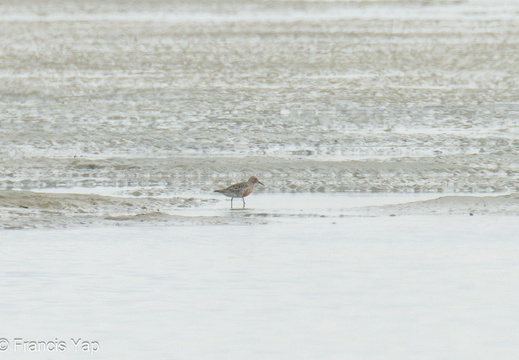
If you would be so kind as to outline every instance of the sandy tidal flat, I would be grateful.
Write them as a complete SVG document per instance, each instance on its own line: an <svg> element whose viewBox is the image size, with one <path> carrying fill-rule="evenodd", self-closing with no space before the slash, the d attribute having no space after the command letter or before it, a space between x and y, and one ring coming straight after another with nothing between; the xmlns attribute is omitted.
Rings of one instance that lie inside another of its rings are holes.
<svg viewBox="0 0 519 360"><path fill-rule="evenodd" d="M242 210L240 200L235 210L230 210L228 199L214 195L203 197L123 197L92 194L62 193L46 193L14 190L12 191L0 191L0 226L7 229L69 227L100 225L111 225L126 226L130 225L165 226L171 225L262 224L302 220L312 218L322 219L322 225L338 221L345 217L421 215L454 215L475 216L496 215L515 216L519 215L519 194L492 196L437 196L429 194L420 196L414 195L362 194L255 194L245 199L249 205Z"/></svg>

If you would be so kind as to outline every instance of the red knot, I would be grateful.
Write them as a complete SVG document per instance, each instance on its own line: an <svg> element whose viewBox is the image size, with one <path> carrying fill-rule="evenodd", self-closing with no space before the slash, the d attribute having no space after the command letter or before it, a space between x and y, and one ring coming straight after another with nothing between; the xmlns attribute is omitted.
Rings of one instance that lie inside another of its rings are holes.
<svg viewBox="0 0 519 360"><path fill-rule="evenodd" d="M223 194L228 197L231 197L231 209L233 209L233 201L234 197L241 197L243 202L243 208L245 208L245 202L244 198L252 193L254 189L254 184L258 183L264 186L264 184L259 181L257 177L253 176L246 182L242 182L231 185L224 189L219 190L215 190L215 191Z"/></svg>

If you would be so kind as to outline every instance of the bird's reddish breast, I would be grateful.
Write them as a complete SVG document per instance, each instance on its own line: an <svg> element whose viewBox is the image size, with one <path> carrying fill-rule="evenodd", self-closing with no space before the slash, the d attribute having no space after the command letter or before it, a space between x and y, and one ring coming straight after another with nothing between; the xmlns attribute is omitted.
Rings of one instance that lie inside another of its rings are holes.
<svg viewBox="0 0 519 360"><path fill-rule="evenodd" d="M248 187L243 193L242 197L245 197L251 194L253 189L252 187Z"/></svg>

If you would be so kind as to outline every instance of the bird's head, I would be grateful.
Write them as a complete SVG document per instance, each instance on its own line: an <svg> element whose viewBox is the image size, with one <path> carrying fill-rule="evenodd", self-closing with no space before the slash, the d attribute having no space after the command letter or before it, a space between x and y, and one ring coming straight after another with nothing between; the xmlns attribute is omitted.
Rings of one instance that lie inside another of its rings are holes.
<svg viewBox="0 0 519 360"><path fill-rule="evenodd" d="M258 183L264 186L266 186L260 181L259 181L257 177L253 176L249 178L248 182L254 184Z"/></svg>

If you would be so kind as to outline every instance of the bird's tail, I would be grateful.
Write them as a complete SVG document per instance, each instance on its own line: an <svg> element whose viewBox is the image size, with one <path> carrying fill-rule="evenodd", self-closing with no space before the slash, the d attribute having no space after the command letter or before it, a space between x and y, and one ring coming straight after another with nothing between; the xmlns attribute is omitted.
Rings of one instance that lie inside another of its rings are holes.
<svg viewBox="0 0 519 360"><path fill-rule="evenodd" d="M222 190L214 190L214 192L222 193Z"/></svg>

